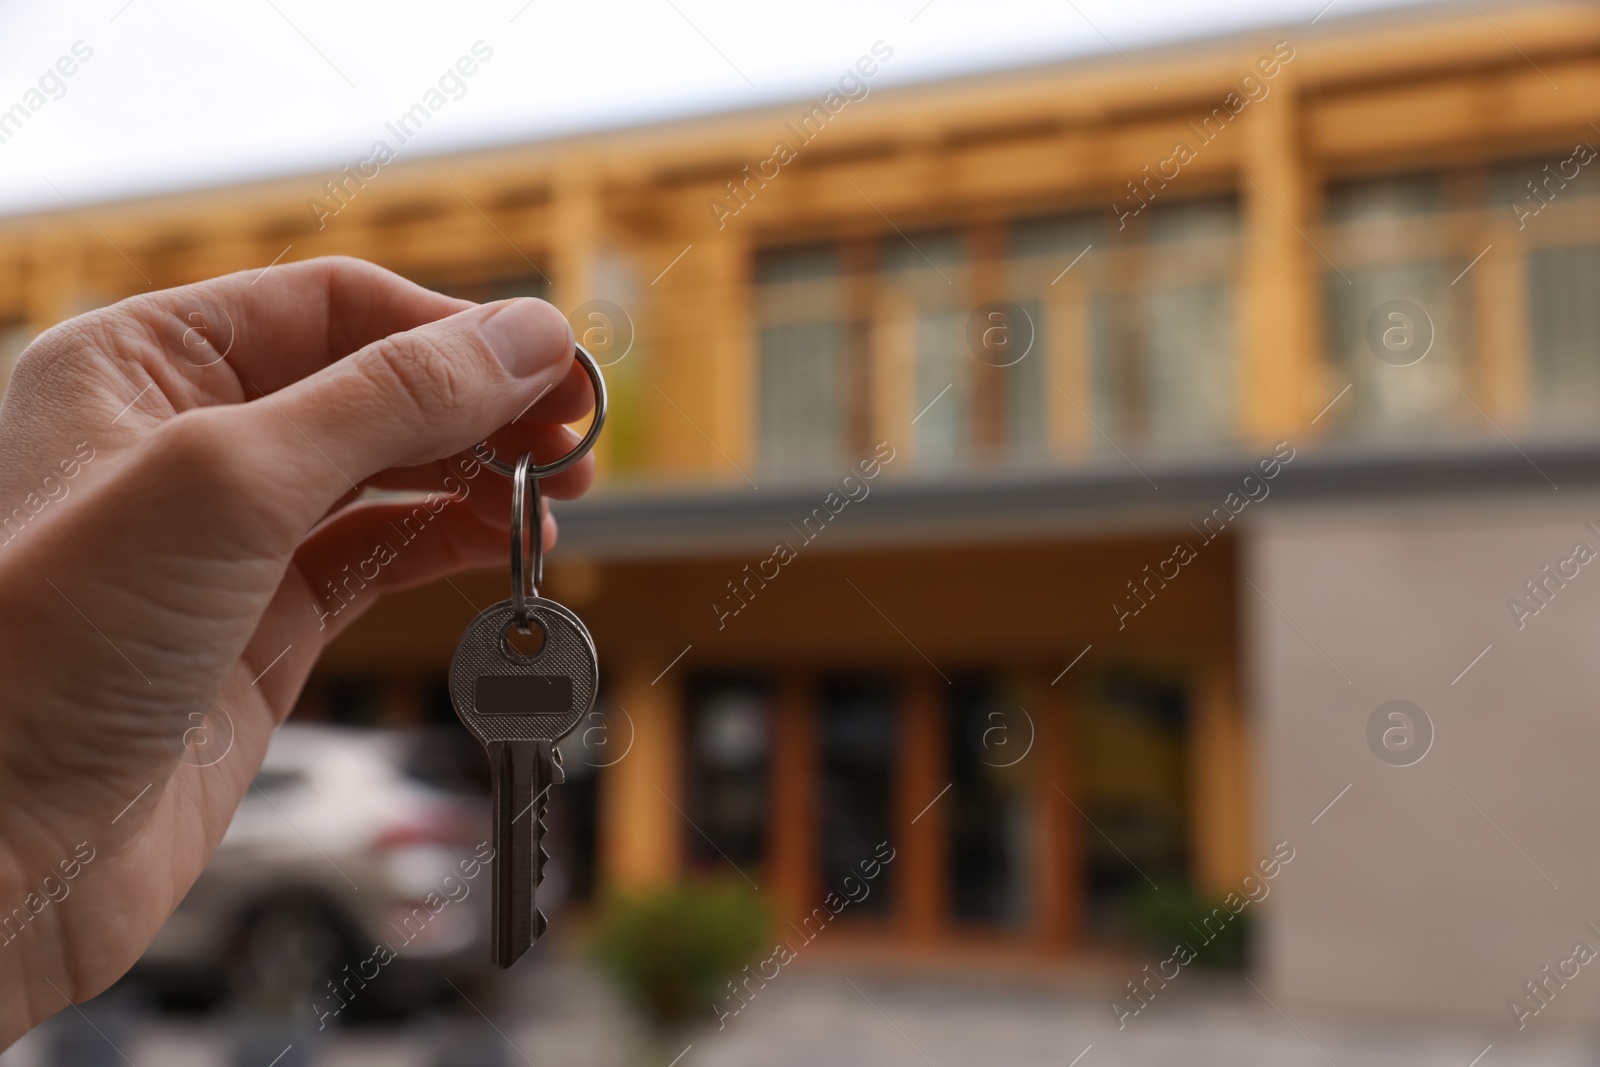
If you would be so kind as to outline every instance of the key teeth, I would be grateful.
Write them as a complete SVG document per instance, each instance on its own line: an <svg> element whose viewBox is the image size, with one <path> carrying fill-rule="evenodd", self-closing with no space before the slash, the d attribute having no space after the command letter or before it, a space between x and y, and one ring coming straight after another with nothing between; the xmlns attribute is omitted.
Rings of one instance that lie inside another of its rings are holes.
<svg viewBox="0 0 1600 1067"><path fill-rule="evenodd" d="M546 931L548 926L548 922L542 910L534 909L533 924L533 939L537 941Z"/></svg>

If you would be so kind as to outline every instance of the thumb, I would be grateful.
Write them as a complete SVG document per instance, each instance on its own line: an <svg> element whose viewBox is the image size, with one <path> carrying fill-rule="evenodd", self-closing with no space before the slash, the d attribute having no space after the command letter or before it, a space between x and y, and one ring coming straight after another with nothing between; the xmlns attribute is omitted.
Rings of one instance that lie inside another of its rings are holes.
<svg viewBox="0 0 1600 1067"><path fill-rule="evenodd" d="M550 304L530 297L472 307L449 317L381 339L295 383L244 406L250 439L266 445L257 454L268 462L262 477L278 487L304 529L309 528L336 500L382 470L424 464L467 449L513 419L566 378L574 357L574 340L565 318Z"/></svg>

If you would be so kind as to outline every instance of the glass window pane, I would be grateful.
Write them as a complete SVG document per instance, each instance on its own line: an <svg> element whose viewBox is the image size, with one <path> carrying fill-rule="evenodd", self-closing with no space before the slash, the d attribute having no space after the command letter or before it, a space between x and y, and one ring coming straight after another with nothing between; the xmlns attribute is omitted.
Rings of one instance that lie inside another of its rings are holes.
<svg viewBox="0 0 1600 1067"><path fill-rule="evenodd" d="M765 470L782 473L802 473L829 468L840 454L840 362L843 334L837 322L770 327L760 333L760 442L762 463Z"/></svg>
<svg viewBox="0 0 1600 1067"><path fill-rule="evenodd" d="M1044 331L1046 327L1045 303L1032 299L1018 304L1033 323L1033 347L1016 362L1001 368L1003 388L1003 443L1008 454L1015 458L1043 455L1047 441L1047 392L1050 388Z"/></svg>
<svg viewBox="0 0 1600 1067"><path fill-rule="evenodd" d="M893 763L897 734L898 704L891 681L876 679L854 679L833 681L823 687L821 725L822 794L821 799L821 873L825 887L837 891L846 876L860 874L859 862L873 857L879 843L891 840ZM852 913L887 914L893 893L894 867L884 867L873 892L849 908Z"/></svg>
<svg viewBox="0 0 1600 1067"><path fill-rule="evenodd" d="M768 771L768 741L770 701L766 687L751 681L712 681L693 686L689 700L690 776L690 808L697 831L684 836L696 865L706 869L725 869L728 859L748 871L759 867L765 855Z"/></svg>
<svg viewBox="0 0 1600 1067"><path fill-rule="evenodd" d="M1519 229L1544 225L1545 208L1569 198L1583 198L1600 194L1600 168L1593 163L1579 165L1572 149L1554 151L1545 156L1504 162L1490 168L1486 188L1490 210L1503 212L1520 223Z"/></svg>
<svg viewBox="0 0 1600 1067"><path fill-rule="evenodd" d="M946 810L950 836L950 879L952 910L957 921L1018 926L1028 918L1030 834L1027 767L1022 758L1030 743L1032 725L1018 704L1008 698L994 678L964 678L952 685L946 706L952 787Z"/></svg>
<svg viewBox="0 0 1600 1067"><path fill-rule="evenodd" d="M831 247L793 250L764 255L757 265L759 451L763 468L769 472L804 474L832 468L844 453L844 327L842 322L838 252Z"/></svg>
<svg viewBox="0 0 1600 1067"><path fill-rule="evenodd" d="M1344 274L1330 273L1324 277L1326 319L1330 350L1339 369L1355 386L1341 421L1352 431L1368 437L1401 435L1445 428L1459 401L1454 376L1465 342L1463 332L1469 317L1459 313L1456 301L1462 295L1450 287L1452 266L1459 273L1460 265L1435 261L1345 268ZM1367 321L1383 304L1401 298L1423 308L1433 336L1432 346L1419 363L1396 367L1377 358L1366 338Z"/></svg>
<svg viewBox="0 0 1600 1067"><path fill-rule="evenodd" d="M1221 283L1151 291L1144 300L1147 327L1148 403L1148 443L1158 447L1223 440L1229 436L1234 422L1235 368L1231 290Z"/></svg>
<svg viewBox="0 0 1600 1067"><path fill-rule="evenodd" d="M1354 383L1350 400L1329 411L1329 423L1364 437L1412 435L1443 432L1463 405L1455 383L1470 342L1467 331L1473 319L1461 302L1469 298L1470 288L1453 289L1451 284L1472 257L1460 258L1450 242L1443 181L1438 173L1426 172L1365 179L1332 185L1327 196L1328 242L1324 252L1340 267L1324 274L1324 327L1329 355L1339 377ZM1400 310L1414 330L1431 332L1431 344L1417 362L1399 367L1378 358L1367 339L1368 321L1383 305L1396 300L1410 301L1422 310L1422 319L1405 309Z"/></svg>
<svg viewBox="0 0 1600 1067"><path fill-rule="evenodd" d="M915 408L918 413L913 428L916 463L921 470L939 470L954 467L966 457L970 438L970 356L965 343L966 316L958 311L923 312L917 316Z"/></svg>
<svg viewBox="0 0 1600 1067"><path fill-rule="evenodd" d="M1238 204L1232 197L1153 205L1141 233L1133 228L1111 252L1108 283L1091 301L1095 408L1100 429L1129 445L1170 450L1223 445L1232 438L1237 420L1235 264L1237 256Z"/></svg>
<svg viewBox="0 0 1600 1067"><path fill-rule="evenodd" d="M1528 309L1536 403L1541 414L1559 424L1592 426L1594 413L1600 409L1600 277L1600 246L1537 249L1528 254Z"/></svg>
<svg viewBox="0 0 1600 1067"><path fill-rule="evenodd" d="M1334 183L1328 188L1326 198L1326 213L1329 222L1336 224L1391 220L1439 211L1445 206L1440 175L1434 172L1420 172L1412 174L1361 179Z"/></svg>
<svg viewBox="0 0 1600 1067"><path fill-rule="evenodd" d="M1078 727L1081 758L1080 806L1097 831L1083 835L1089 901L1087 918L1090 928L1103 937L1122 939L1132 936L1133 910L1150 886L1183 882L1187 871L1187 780L1185 755L1186 701L1181 688L1137 677L1112 677L1093 685L1081 708Z"/></svg>
<svg viewBox="0 0 1600 1067"><path fill-rule="evenodd" d="M1005 369L1002 432L1007 452L1014 458L1045 456L1049 438L1050 391L1063 385L1054 381L1051 369L1061 355L1050 347L1067 336L1054 316L1070 316L1078 324L1092 319L1082 308L1103 286L1103 268L1107 237L1103 214L1091 212L1020 219L1007 231L1005 293L1030 316L1034 331L1034 347L1021 361ZM1111 420L1104 397L1095 391L1099 382L1091 381L1091 395L1075 395L1082 391L1074 381L1062 388L1096 422L1104 425ZM1087 335L1079 343L1090 344ZM1104 443L1095 435L1095 445Z"/></svg>
<svg viewBox="0 0 1600 1067"><path fill-rule="evenodd" d="M969 313L965 248L960 233L943 231L886 238L882 256L884 285L897 288L911 299L915 309L913 397L910 412L915 461L921 470L949 469L965 462L970 456L973 432L971 387L973 356L967 347L966 330Z"/></svg>

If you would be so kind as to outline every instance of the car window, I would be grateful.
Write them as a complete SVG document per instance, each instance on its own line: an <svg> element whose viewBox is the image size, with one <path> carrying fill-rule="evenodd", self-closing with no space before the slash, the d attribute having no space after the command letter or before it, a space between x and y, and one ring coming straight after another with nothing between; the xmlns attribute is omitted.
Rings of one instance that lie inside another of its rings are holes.
<svg viewBox="0 0 1600 1067"><path fill-rule="evenodd" d="M423 729L408 732L400 738L398 748L400 769L409 778L448 792L466 794L486 794L490 787L489 771L486 757L480 744L462 729Z"/></svg>
<svg viewBox="0 0 1600 1067"><path fill-rule="evenodd" d="M260 790L264 794L270 795L281 792L305 781L305 774L298 770L275 768L264 768L257 773L251 788Z"/></svg>

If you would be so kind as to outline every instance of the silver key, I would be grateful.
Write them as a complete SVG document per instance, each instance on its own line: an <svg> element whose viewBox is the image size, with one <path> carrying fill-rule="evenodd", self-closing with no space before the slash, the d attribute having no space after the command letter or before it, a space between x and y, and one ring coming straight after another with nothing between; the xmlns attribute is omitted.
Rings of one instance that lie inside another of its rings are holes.
<svg viewBox="0 0 1600 1067"><path fill-rule="evenodd" d="M492 927L493 959L498 967L509 967L545 932L547 921L535 902L547 855L542 844L549 787L563 781L556 746L594 707L598 686L597 657L591 637L578 617L557 602L536 597L525 600L529 629L543 634L543 645L531 656L521 655L506 637L517 626L515 602L507 600L484 611L471 623L454 653L449 676L450 693L457 715L486 748L490 762L493 792Z"/></svg>
<svg viewBox="0 0 1600 1067"><path fill-rule="evenodd" d="M534 465L531 454L523 453L513 466L494 458L486 443L473 451L485 466L513 479L511 531L512 598L483 611L469 626L453 656L448 684L456 714L486 748L490 763L493 795L492 924L493 960L500 968L508 968L544 933L547 923L534 898L548 857L542 846L548 789L563 780L557 743L593 710L598 690L598 662L592 638L578 617L562 605L537 595L543 577L541 479L571 468L594 445L606 417L607 395L603 376L593 356L579 344L573 356L589 377L595 398L594 420L572 452L548 464ZM523 644L525 654L507 640L514 630L543 639Z"/></svg>

